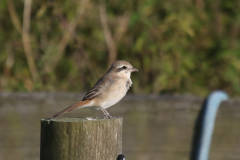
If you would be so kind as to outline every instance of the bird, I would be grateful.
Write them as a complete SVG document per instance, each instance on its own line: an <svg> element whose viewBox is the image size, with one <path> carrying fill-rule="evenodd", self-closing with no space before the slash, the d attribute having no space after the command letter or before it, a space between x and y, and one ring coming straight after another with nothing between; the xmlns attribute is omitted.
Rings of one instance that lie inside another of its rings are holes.
<svg viewBox="0 0 240 160"><path fill-rule="evenodd" d="M120 60L113 62L106 74L102 76L90 90L89 90L81 101L71 106L70 106L54 115L53 118L58 117L66 113L76 109L87 107L93 107L97 109L101 109L104 114L104 117L109 118L113 118L107 111L106 109L114 105L122 99L126 94L129 89L132 85L131 74L133 72L138 72L138 70L132 66L129 62L121 60Z"/></svg>

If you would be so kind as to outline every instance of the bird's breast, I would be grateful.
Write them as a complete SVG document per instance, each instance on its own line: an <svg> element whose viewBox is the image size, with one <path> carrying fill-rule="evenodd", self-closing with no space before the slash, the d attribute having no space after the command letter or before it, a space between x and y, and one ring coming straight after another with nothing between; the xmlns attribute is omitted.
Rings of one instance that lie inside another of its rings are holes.
<svg viewBox="0 0 240 160"><path fill-rule="evenodd" d="M126 87L127 92L132 85L132 82L130 78L128 81L127 79L126 86Z"/></svg>
<svg viewBox="0 0 240 160"><path fill-rule="evenodd" d="M104 100L101 106L104 108L107 108L115 104L121 100L126 94L126 93L131 85L132 84L131 81L126 80L122 79L121 79L117 81L113 81L116 82L110 86L109 87L106 91L105 94L107 96L103 96Z"/></svg>

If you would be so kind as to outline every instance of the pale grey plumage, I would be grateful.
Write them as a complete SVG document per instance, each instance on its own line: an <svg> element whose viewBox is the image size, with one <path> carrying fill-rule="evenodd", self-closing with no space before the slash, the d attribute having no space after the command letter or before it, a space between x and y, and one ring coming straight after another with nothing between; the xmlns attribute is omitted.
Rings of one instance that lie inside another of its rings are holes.
<svg viewBox="0 0 240 160"><path fill-rule="evenodd" d="M100 108L107 117L111 117L107 111L105 109L109 107L110 107L118 102L124 97L131 86L132 82L130 78L131 74L131 72L133 72L137 71L131 64L125 61L115 61L111 66L107 73L101 78L98 81L90 91L84 96L83 100L74 105L69 107L54 115L54 117L57 117L65 113L78 108L89 107L95 107Z"/></svg>

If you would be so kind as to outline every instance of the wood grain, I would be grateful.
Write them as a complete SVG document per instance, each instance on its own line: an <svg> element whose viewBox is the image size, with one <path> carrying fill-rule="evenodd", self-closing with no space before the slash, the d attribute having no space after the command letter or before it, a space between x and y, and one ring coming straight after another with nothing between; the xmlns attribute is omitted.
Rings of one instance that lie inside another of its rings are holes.
<svg viewBox="0 0 240 160"><path fill-rule="evenodd" d="M122 118L108 119L95 119L89 120L85 118L59 118L55 119L41 119L41 143L40 150L41 148L40 157L41 160L85 160L116 160L117 156L122 153Z"/></svg>

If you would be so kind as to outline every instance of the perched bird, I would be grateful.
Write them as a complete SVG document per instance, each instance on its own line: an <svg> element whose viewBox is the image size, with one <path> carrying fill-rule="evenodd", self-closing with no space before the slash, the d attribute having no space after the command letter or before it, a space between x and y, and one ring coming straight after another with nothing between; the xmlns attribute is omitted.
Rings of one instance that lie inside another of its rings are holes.
<svg viewBox="0 0 240 160"><path fill-rule="evenodd" d="M52 117L57 117L65 113L72 111L72 110L87 107L95 107L98 109L100 108L104 114L107 118L111 118L110 114L106 111L106 108L108 108L120 101L126 94L132 84L132 82L130 78L132 72L139 71L135 68L133 68L133 66L129 63L125 61L117 61L113 63L108 71L104 76L100 78L91 90L87 92L87 93L81 101L61 111Z"/></svg>

